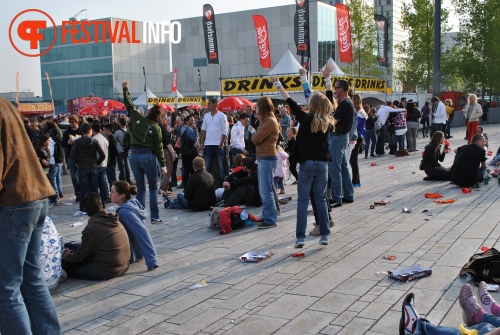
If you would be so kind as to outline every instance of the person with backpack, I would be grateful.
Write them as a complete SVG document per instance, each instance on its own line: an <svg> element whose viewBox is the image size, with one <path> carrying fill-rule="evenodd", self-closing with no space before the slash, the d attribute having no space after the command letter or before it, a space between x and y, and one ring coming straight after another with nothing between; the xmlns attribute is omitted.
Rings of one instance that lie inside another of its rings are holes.
<svg viewBox="0 0 500 335"><path fill-rule="evenodd" d="M130 174L129 154L130 148L130 138L131 136L127 129L126 124L126 118L119 118L117 123L119 128L113 134L117 141L117 150L118 148L117 162L119 171L119 175L118 179L126 181L130 184L131 183Z"/></svg>

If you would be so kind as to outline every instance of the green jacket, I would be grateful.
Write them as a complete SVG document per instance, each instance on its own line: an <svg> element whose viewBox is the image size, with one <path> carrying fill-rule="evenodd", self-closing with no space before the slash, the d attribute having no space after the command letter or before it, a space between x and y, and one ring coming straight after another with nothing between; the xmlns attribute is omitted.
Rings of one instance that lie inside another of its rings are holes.
<svg viewBox="0 0 500 335"><path fill-rule="evenodd" d="M130 96L128 89L129 88L123 87L124 99L124 103L128 112L132 124L131 139L131 149L151 149L156 156L162 168L166 166L162 142L162 134L161 129L155 122L138 112Z"/></svg>

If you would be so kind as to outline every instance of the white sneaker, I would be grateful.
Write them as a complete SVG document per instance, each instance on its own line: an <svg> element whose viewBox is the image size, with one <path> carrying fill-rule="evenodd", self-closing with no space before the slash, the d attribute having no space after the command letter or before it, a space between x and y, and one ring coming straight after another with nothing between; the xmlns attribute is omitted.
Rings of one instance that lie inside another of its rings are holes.
<svg viewBox="0 0 500 335"><path fill-rule="evenodd" d="M76 217L87 215L87 213L85 212L83 212L79 210L80 211L78 211L73 215Z"/></svg>

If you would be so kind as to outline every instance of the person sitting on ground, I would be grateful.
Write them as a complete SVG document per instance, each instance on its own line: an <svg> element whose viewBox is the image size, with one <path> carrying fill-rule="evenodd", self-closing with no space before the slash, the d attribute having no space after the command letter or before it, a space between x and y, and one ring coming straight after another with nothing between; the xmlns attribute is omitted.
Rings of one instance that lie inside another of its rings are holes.
<svg viewBox="0 0 500 335"><path fill-rule="evenodd" d="M205 170L205 162L203 158L198 156L193 159L193 168L195 171L190 177L186 185L183 193L181 192L177 194L177 202L171 203L169 208L186 208L195 211L205 211L211 209L211 207L215 205L216 201L215 193L216 185L215 180L212 175ZM173 204L180 204L180 207Z"/></svg>
<svg viewBox="0 0 500 335"><path fill-rule="evenodd" d="M221 198L223 202L222 205L224 207L228 206L232 207L240 203L258 207L262 205L258 185L258 175L256 166L253 158L247 157L242 160L242 171L235 173L233 173L227 177L223 184L224 192Z"/></svg>
<svg viewBox="0 0 500 335"><path fill-rule="evenodd" d="M242 167L242 160L247 157L243 154L237 154L234 158L234 167L231 173L236 173L243 170Z"/></svg>
<svg viewBox="0 0 500 335"><path fill-rule="evenodd" d="M476 299L469 284L462 285L459 295L459 304L463 311L462 315L465 326L461 324L456 327L452 327L438 326L431 324L428 320L421 318L415 308L414 299L414 293L409 293L403 301L402 312L399 327L399 335L428 335L432 334L459 335L500 335L500 306L487 291L487 286L485 282L480 282L478 292L480 299Z"/></svg>
<svg viewBox="0 0 500 335"><path fill-rule="evenodd" d="M90 217L87 225L82 232L82 239L81 243L76 250L72 252L68 249L64 250L62 256L63 259L62 266L69 276L82 279L93 280L106 280L121 276L128 270L130 255L130 247L126 231L119 221L117 214L109 213L103 207L101 197L96 193L88 193L82 201L84 210Z"/></svg>
<svg viewBox="0 0 500 335"><path fill-rule="evenodd" d="M496 154L495 153L495 157L490 161L489 165L497 167L500 166L500 147L499 147Z"/></svg>
<svg viewBox="0 0 500 335"><path fill-rule="evenodd" d="M119 206L117 213L119 216L120 223L124 226L127 233L130 244L130 251L129 256L131 264L144 258L149 272L158 268L157 259L157 254L151 237L144 221L148 216L147 212L140 202L131 196L137 194L136 186L123 181L116 181L113 185L110 194L111 201Z"/></svg>
<svg viewBox="0 0 500 335"><path fill-rule="evenodd" d="M443 131L436 131L432 136L430 143L426 147L422 159L422 167L425 172L427 176L423 180L446 181L450 181L451 175L450 168L440 165L439 162L443 162L445 157L445 137Z"/></svg>
<svg viewBox="0 0 500 335"><path fill-rule="evenodd" d="M456 156L451 171L451 182L461 187L470 187L477 186L477 183L483 180L483 174L486 167L486 153L484 149L485 143L485 139L482 134L477 134L472 137L472 144L462 146L456 149Z"/></svg>

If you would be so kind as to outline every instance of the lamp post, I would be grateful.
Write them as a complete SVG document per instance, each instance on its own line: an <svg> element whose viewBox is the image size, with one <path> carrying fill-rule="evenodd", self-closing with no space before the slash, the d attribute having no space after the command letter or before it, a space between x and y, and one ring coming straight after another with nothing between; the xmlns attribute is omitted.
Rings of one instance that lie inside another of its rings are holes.
<svg viewBox="0 0 500 335"><path fill-rule="evenodd" d="M434 35L434 44L433 67L433 96L439 97L440 93L440 83L441 75L440 71L441 49L441 0L435 0Z"/></svg>

